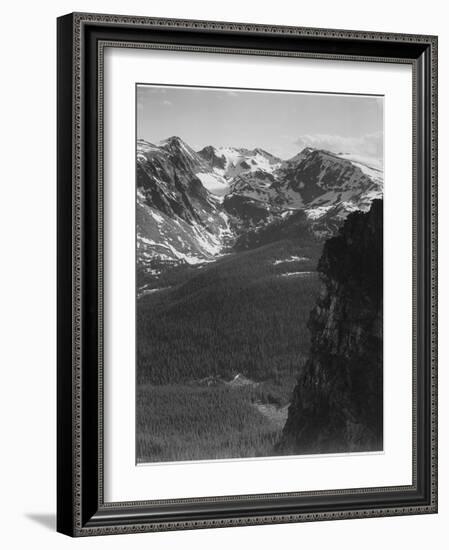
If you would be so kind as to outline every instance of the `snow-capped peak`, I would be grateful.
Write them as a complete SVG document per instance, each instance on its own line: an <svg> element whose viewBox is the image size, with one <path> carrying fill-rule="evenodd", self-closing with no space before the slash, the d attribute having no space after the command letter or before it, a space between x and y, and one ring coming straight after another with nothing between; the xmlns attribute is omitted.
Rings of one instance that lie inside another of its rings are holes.
<svg viewBox="0 0 449 550"><path fill-rule="evenodd" d="M376 161L375 159L363 157L349 153L340 153L337 155L341 158L348 160L355 166L359 168L363 173L371 178L376 184L383 185L383 171L382 166L380 161Z"/></svg>
<svg viewBox="0 0 449 550"><path fill-rule="evenodd" d="M228 179L250 172L263 171L271 173L280 166L281 160L273 155L260 148L251 149L225 146L216 147L214 146L208 146L197 152L201 157L209 163L213 171L218 175Z"/></svg>

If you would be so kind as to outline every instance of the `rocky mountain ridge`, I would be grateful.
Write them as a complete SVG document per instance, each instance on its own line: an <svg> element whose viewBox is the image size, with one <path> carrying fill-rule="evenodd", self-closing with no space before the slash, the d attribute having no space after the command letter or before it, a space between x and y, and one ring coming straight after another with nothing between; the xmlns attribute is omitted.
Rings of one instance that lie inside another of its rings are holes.
<svg viewBox="0 0 449 550"><path fill-rule="evenodd" d="M322 239L334 234L349 213L358 210L367 211L374 199L382 196L382 172L327 151L306 148L285 162L260 148L255 149L208 146L197 152L176 135L155 145L144 140L137 140L137 236L138 264L140 269L154 275L169 266L184 264L195 265L214 260L218 255L231 251L235 245L256 246L265 240L272 241L274 235L291 232L295 224L288 220L292 215L299 230L311 233L314 238Z"/></svg>

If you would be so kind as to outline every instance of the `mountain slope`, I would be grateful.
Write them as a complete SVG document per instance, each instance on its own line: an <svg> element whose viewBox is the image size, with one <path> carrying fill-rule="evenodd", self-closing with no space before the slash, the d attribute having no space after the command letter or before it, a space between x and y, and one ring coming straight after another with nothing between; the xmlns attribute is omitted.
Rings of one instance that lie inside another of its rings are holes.
<svg viewBox="0 0 449 550"><path fill-rule="evenodd" d="M359 163L356 163L329 152L310 148L306 148L292 158L283 162L272 171L259 170L243 173L232 180L229 192L225 197L223 205L230 214L240 220L245 228L273 222L274 219L280 220L286 213L300 210L305 212L316 235L323 238L331 235L351 211L359 210L366 211L370 206L373 199L382 197L382 173Z"/></svg>
<svg viewBox="0 0 449 550"><path fill-rule="evenodd" d="M186 262L192 264L210 260L221 251L228 239L232 236L227 215L220 207L220 202L203 185L197 175L198 171L208 169L203 160L187 145L179 137L172 137L156 146L140 139L137 144L137 232L138 264L150 273L164 266Z"/></svg>
<svg viewBox="0 0 449 550"><path fill-rule="evenodd" d="M260 148L251 149L232 147L219 147L207 146L198 152L198 155L204 159L209 165L212 170L226 178L229 179L247 172L259 171L272 172L282 164L280 159Z"/></svg>

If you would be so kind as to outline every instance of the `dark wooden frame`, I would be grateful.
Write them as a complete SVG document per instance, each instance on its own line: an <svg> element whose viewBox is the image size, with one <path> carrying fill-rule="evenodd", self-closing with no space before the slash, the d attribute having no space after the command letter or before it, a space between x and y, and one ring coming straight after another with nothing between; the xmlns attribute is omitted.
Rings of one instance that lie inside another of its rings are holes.
<svg viewBox="0 0 449 550"><path fill-rule="evenodd" d="M437 37L431 36L253 25L248 24L174 20L91 14L69 14L58 19L58 411L58 471L57 530L68 535L77 536L290 522L437 512L437 327L436 232L437 166ZM129 503L105 503L103 497L102 460L102 382L102 48L109 43L122 47L144 47L187 50L220 51L226 54L280 55L383 62L410 63L413 68L413 88L414 286L413 482L411 486L276 494Z"/></svg>

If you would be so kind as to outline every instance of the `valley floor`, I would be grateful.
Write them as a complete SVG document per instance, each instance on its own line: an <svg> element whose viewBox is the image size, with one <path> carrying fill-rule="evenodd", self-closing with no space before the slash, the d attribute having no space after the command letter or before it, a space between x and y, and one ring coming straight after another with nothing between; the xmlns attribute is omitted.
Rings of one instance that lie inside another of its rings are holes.
<svg viewBox="0 0 449 550"><path fill-rule="evenodd" d="M233 387L228 384L215 387L204 387L199 384L172 386L143 386L138 389L137 446L136 452L139 462L145 462L203 460L269 456L273 454L287 416L288 404L279 405L267 402L263 388L254 383L247 386Z"/></svg>
<svg viewBox="0 0 449 550"><path fill-rule="evenodd" d="M320 288L320 280L316 272L316 263L320 250L313 247L300 247L289 240L230 255L200 267L174 271L156 280L141 280L145 290L138 301L136 434L137 438L136 450L137 462L161 462L273 456L287 416L290 399L300 369L306 360L309 349L308 319Z"/></svg>

